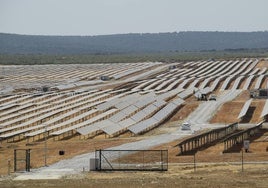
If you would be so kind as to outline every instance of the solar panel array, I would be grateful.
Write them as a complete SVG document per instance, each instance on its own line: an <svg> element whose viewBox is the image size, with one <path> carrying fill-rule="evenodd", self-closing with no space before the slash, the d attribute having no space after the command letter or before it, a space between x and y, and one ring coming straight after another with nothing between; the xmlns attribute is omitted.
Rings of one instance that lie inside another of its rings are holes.
<svg viewBox="0 0 268 188"><path fill-rule="evenodd" d="M16 66L6 66L0 72L2 77L0 85L0 139L5 139L19 137L31 137L40 136L47 130L51 136L58 136L68 133L86 135L94 135L102 133L112 136L128 131L134 134L139 134L158 126L174 112L184 101L196 91L208 94L217 90L259 89L267 87L267 67L257 67L259 59L244 59L242 60L218 61L199 61L195 62L166 64L160 63L130 63L124 64L66 65ZM129 82L134 86L127 86L120 89L99 89L94 87L116 82L120 83ZM33 91L29 93L29 88L48 86L53 89L48 92ZM250 104L247 100L239 118L244 116ZM262 117L267 116L267 101L262 111ZM113 79L112 82L100 80L101 75ZM17 90L23 87L27 92ZM171 64L173 68L169 69Z"/></svg>
<svg viewBox="0 0 268 188"><path fill-rule="evenodd" d="M92 85L103 82L100 80L101 76L105 76L110 77L116 79L120 79L124 77L138 72L143 71L151 67L162 64L158 62L147 62L145 63L132 63L98 64L83 64L61 65L7 65L0 68L0 74L2 77L0 85L1 92L5 92L12 91L19 88L33 88L45 86L57 87L60 89L67 89L78 86L85 85Z"/></svg>
<svg viewBox="0 0 268 188"><path fill-rule="evenodd" d="M242 59L244 60L227 61L213 61L195 62L191 62L184 64L184 67L178 63L177 68L167 71L153 78L149 79L141 84L136 86L135 89L146 91L151 90L159 92L166 92L172 89L178 88L189 89L197 88L201 89L205 87L211 87L212 92L218 88L219 84L221 84L221 90L236 89L245 89L252 88L253 81L252 77L248 79L251 75L255 75L259 81L255 84L255 88L261 88L263 82L267 80L267 68L265 67L261 69L256 67L259 62L259 59ZM248 80L248 82L244 84L243 80ZM175 78L175 80L171 82L168 81Z"/></svg>

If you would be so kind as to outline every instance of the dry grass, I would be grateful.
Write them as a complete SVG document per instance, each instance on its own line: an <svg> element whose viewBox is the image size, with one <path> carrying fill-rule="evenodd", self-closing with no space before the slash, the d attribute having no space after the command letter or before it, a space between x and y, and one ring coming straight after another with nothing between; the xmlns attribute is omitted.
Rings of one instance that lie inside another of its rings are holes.
<svg viewBox="0 0 268 188"><path fill-rule="evenodd" d="M260 165L244 165L244 172L242 172L241 165L221 164L197 164L196 173L193 169L193 165L185 166L175 164L170 166L168 171L164 172L123 172L97 173L95 172L87 173L77 176L66 177L59 180L40 180L18 181L12 181L9 179L2 179L0 182L0 188L29 187L27 188L43 187L66 188L77 187L83 188L94 187L117 187L121 188L130 187L163 187L204 188L210 187L231 188L241 187L250 188L261 187L266 188L268 183L268 165L258 164Z"/></svg>

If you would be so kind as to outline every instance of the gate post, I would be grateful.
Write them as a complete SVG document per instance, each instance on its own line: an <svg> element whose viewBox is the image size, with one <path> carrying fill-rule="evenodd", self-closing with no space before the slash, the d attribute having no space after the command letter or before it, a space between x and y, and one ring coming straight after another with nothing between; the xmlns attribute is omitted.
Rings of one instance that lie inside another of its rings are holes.
<svg viewBox="0 0 268 188"><path fill-rule="evenodd" d="M16 163L17 159L16 152L16 148L14 151L14 171L15 173L17 169L16 168L17 164Z"/></svg>
<svg viewBox="0 0 268 188"><path fill-rule="evenodd" d="M30 149L27 149L26 152L26 171L29 172L30 172Z"/></svg>
<svg viewBox="0 0 268 188"><path fill-rule="evenodd" d="M102 162L101 158L102 153L101 152L101 148L99 151L99 156L100 160L99 158L100 162L99 160L100 165L99 163L100 172L102 169L102 167L101 164L102 166L101 162L102 164L101 160Z"/></svg>
<svg viewBox="0 0 268 188"><path fill-rule="evenodd" d="M161 149L161 168L163 172L163 151Z"/></svg>

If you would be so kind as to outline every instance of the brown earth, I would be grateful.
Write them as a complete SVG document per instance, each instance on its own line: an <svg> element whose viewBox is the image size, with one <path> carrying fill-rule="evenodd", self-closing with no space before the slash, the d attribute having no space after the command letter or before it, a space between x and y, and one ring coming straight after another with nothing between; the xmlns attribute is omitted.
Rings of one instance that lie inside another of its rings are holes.
<svg viewBox="0 0 268 188"><path fill-rule="evenodd" d="M266 67L267 69L268 65L268 61L264 60L260 60L262 61L259 61L255 68L261 68L259 69L264 68Z"/></svg>
<svg viewBox="0 0 268 188"><path fill-rule="evenodd" d="M263 89L267 89L268 85L268 77L265 77L261 85L262 90Z"/></svg>
<svg viewBox="0 0 268 188"><path fill-rule="evenodd" d="M79 139L79 135L75 137L67 140L55 141L51 138L47 140L47 149L48 147L47 156L47 165L51 164L63 159L68 159L80 154L92 152L98 149L106 148L119 145L130 142L139 140L139 138L129 137L131 138L113 138L107 139L102 136L94 139ZM11 162L11 172L13 172L14 165L14 149L31 149L31 168L36 168L41 167L45 165L45 141L41 141L28 144L26 140L15 143L10 143L2 142L0 149L1 158L0 159L0 175L6 175L8 172L8 160L12 161ZM58 154L60 150L66 151L64 156Z"/></svg>
<svg viewBox="0 0 268 188"><path fill-rule="evenodd" d="M237 118L239 116L240 112L243 107L245 102L250 99L249 96L249 91L243 91L241 94L232 101L226 103L221 106L220 108L210 121L210 123L223 123L228 124L236 122L247 123L257 123L263 120L260 117L263 108L265 103L265 98L264 100L258 99L254 99L251 104L246 116L241 120Z"/></svg>

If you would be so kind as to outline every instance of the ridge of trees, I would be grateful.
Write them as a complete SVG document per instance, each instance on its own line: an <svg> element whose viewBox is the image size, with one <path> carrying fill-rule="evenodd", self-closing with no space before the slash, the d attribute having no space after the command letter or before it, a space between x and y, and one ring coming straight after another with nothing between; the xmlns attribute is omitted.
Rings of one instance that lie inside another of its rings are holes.
<svg viewBox="0 0 268 188"><path fill-rule="evenodd" d="M246 52L251 49L268 49L268 31L260 32L188 32L158 33L130 34L103 35L97 36L52 36L30 35L24 35L0 33L0 54L23 54L56 55L67 54L71 55L88 54L96 55L127 54L166 53L175 52L173 53L184 52L225 51L231 52L238 51Z"/></svg>

